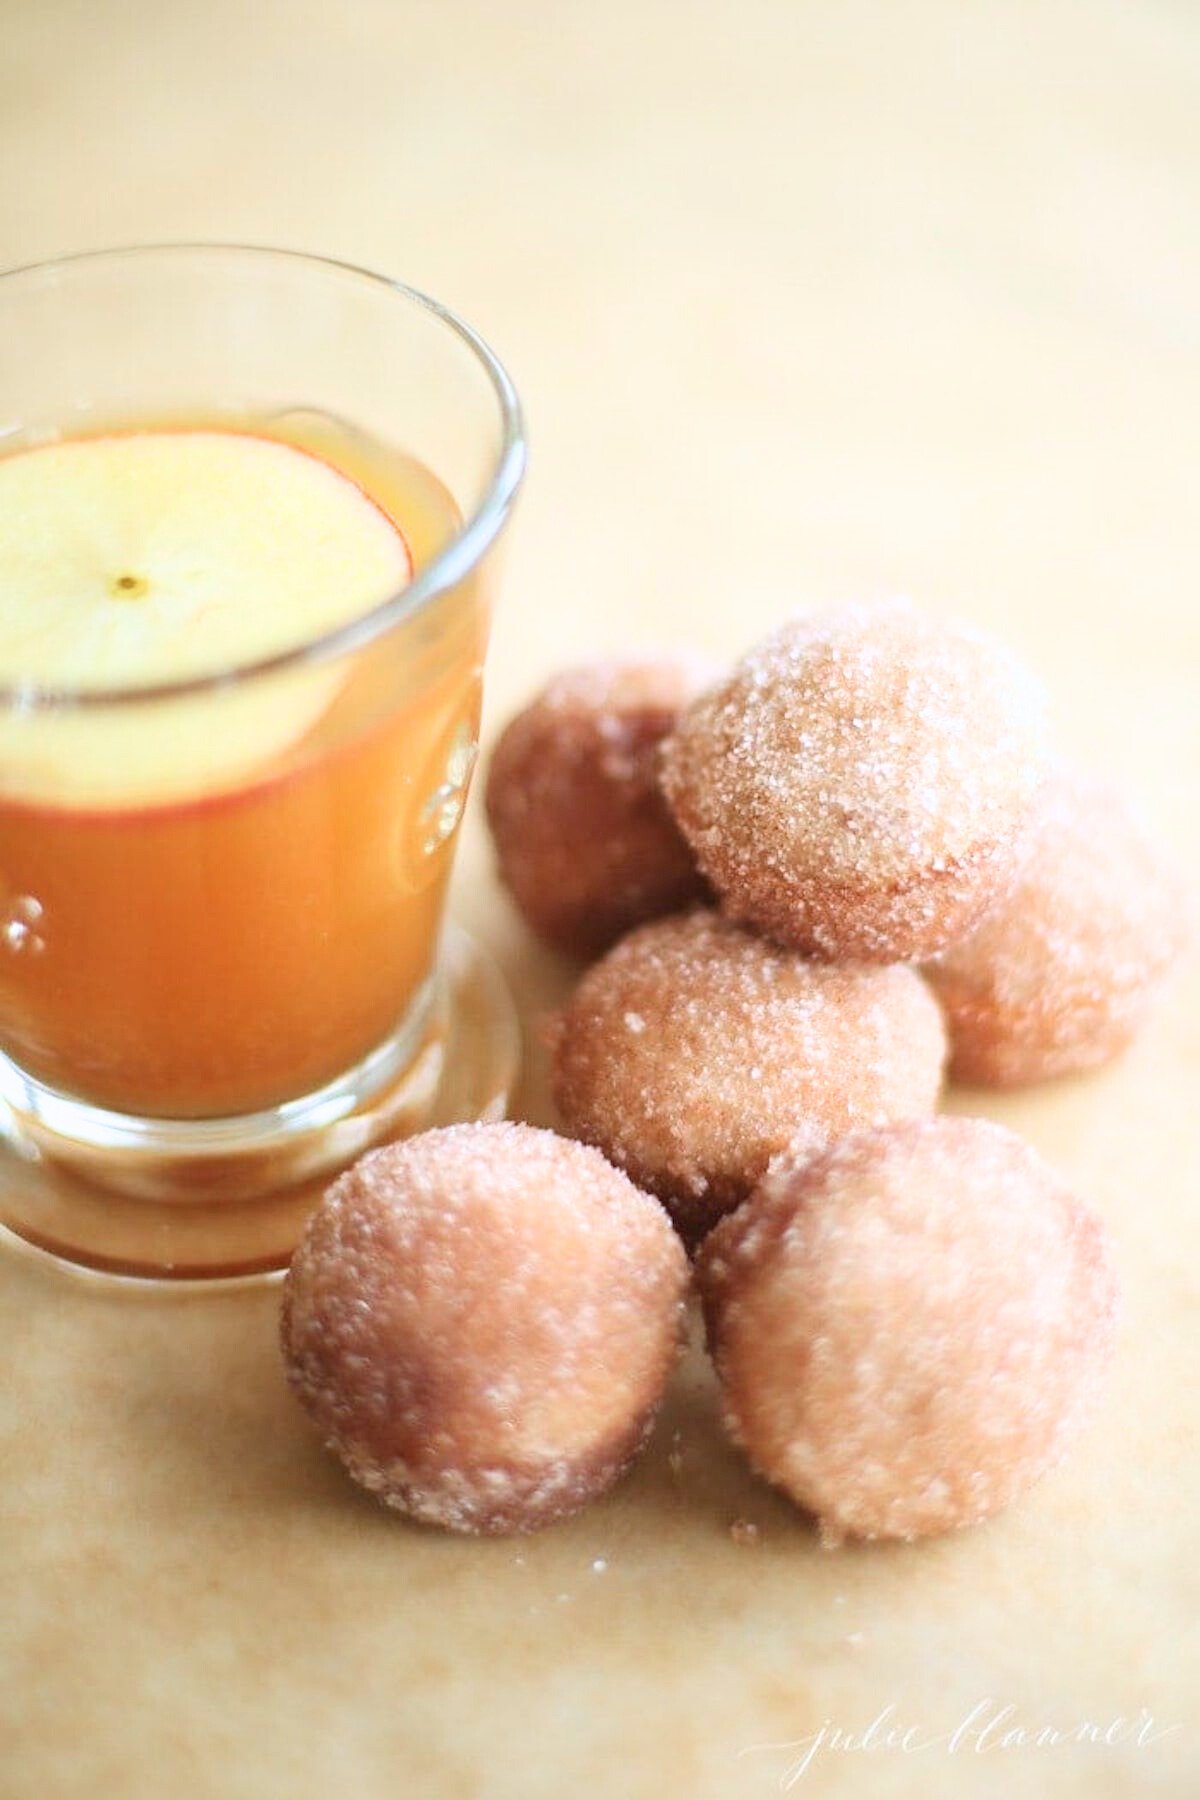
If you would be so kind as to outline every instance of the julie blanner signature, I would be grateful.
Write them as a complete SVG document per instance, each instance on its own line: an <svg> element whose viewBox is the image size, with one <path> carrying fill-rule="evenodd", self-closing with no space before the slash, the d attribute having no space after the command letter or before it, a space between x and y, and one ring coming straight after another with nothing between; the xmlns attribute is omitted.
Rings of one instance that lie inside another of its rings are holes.
<svg viewBox="0 0 1200 1800"><path fill-rule="evenodd" d="M1179 1723L1162 1724L1145 1706L1134 1715L1052 1722L1022 1718L1016 1706L984 1697L948 1729L938 1730L902 1718L897 1702L889 1702L862 1728L848 1728L827 1718L810 1734L787 1742L754 1744L739 1751L739 1758L772 1756L787 1760L777 1783L780 1792L791 1791L819 1761L842 1756L886 1753L915 1755L939 1752L949 1758L1060 1750L1072 1747L1146 1750L1182 1729Z"/></svg>

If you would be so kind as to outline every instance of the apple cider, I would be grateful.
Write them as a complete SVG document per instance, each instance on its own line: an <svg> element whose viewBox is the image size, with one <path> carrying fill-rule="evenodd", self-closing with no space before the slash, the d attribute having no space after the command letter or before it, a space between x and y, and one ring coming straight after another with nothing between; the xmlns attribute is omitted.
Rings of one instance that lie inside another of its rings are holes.
<svg viewBox="0 0 1200 1800"><path fill-rule="evenodd" d="M34 494L28 538L7 550L36 606L0 604L0 684L46 646L38 708L11 707L0 732L0 1038L19 1067L60 1093L125 1114L185 1120L247 1115L313 1093L363 1060L422 1005L432 979L453 841L475 753L488 614L479 569L375 638L356 639L345 654L287 654L371 613L453 539L461 521L451 496L424 465L318 415L298 411L261 419L195 416L117 422L54 444L78 449L78 469L58 456L75 507L91 507L105 564L69 575L82 597L71 610L40 527L41 445L16 445L10 473ZM193 540L204 537L204 485L217 482L230 515L213 524L214 556L238 578L216 597ZM197 517L169 530L151 514L156 481ZM364 580L361 601L332 594L345 568ZM145 704L127 703L143 650L146 636ZM147 589L164 594L152 632L143 613ZM104 707L114 668L125 688L120 709ZM64 705L44 701L64 667ZM199 632L209 649L195 662L188 643ZM94 557L71 538L63 557ZM233 670L228 681L206 679L215 667Z"/></svg>

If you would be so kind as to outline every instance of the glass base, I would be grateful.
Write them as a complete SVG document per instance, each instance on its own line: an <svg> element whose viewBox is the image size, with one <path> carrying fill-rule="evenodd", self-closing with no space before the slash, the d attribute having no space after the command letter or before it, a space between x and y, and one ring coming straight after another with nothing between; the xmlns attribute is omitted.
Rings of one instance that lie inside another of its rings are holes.
<svg viewBox="0 0 1200 1800"><path fill-rule="evenodd" d="M281 1270L334 1172L371 1147L439 1124L503 1118L519 1060L519 1032L510 997L497 967L463 930L451 925L446 934L436 990L417 1025L383 1046L348 1076L300 1102L249 1119L190 1123L130 1121L64 1099L29 1082L0 1102L0 1232L63 1264L101 1276L171 1284L245 1279Z"/></svg>

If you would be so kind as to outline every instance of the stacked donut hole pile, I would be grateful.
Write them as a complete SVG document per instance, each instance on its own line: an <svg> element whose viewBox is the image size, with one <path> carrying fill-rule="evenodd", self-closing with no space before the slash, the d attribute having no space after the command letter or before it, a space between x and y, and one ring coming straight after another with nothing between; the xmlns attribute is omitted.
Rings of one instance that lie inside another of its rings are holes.
<svg viewBox="0 0 1200 1800"><path fill-rule="evenodd" d="M1143 1022L1185 937L1181 888L1129 807L1104 784L1051 761L1041 688L1005 649L983 634L895 602L845 607L790 622L720 679L689 658L602 665L561 675L501 734L485 795L502 876L533 931L555 947L594 957L553 1029L551 1084L568 1138L517 1126L456 1128L375 1153L334 1187L296 1256L285 1297L285 1351L292 1383L356 1478L411 1515L465 1530L525 1530L576 1509L616 1480L648 1433L681 1340L689 1252L728 1429L755 1469L816 1518L824 1540L925 1537L990 1517L1053 1465L1091 1404L1114 1341L1118 1294L1104 1225L1015 1134L991 1122L936 1114L944 1073L981 1085L1012 1086L1095 1066L1124 1049Z"/></svg>

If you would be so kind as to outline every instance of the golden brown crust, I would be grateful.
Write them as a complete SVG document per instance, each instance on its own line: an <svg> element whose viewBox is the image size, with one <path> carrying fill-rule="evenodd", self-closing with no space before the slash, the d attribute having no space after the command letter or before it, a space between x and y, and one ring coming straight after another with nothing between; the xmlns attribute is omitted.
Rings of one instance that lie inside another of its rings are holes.
<svg viewBox="0 0 1200 1800"><path fill-rule="evenodd" d="M352 1448L343 1456L336 1443L327 1443L341 1457L351 1477L388 1507L422 1524L475 1536L523 1535L576 1515L605 1494L633 1465L652 1432L659 1406L658 1399L586 1453L578 1453L570 1464L556 1464L550 1469L491 1459L486 1472L488 1492L480 1493L480 1476L454 1468L410 1470L401 1458L392 1458L383 1471L372 1457Z"/></svg>
<svg viewBox="0 0 1200 1800"><path fill-rule="evenodd" d="M853 1135L819 1158L777 1166L748 1201L705 1240L695 1266L728 1429L760 1472L818 1518L824 1538L919 1538L976 1523L1009 1504L1057 1461L1091 1403L1114 1342L1117 1296L1107 1235L1098 1217L1069 1193L1036 1154L1010 1131L983 1120L944 1117Z"/></svg>
<svg viewBox="0 0 1200 1800"><path fill-rule="evenodd" d="M594 1145L667 1206L682 1236L691 1245L754 1186L773 1156L787 1148L814 1152L852 1128L929 1113L937 1102L946 1047L939 1009L917 975L905 967L818 965L706 912L700 911L646 925L625 938L583 977L557 1028L552 1077L555 1100L569 1130Z"/></svg>
<svg viewBox="0 0 1200 1800"><path fill-rule="evenodd" d="M587 1147L521 1125L447 1127L370 1154L337 1181L305 1233L285 1282L282 1334L289 1383L353 1478L388 1504L427 1523L474 1534L529 1530L580 1509L617 1479L645 1440L679 1349L687 1264L661 1207Z"/></svg>
<svg viewBox="0 0 1200 1800"><path fill-rule="evenodd" d="M597 955L634 924L678 909L703 896L707 888L657 786L657 760L660 743L713 672L706 663L681 657L654 661L598 664L564 672L510 722L498 741L489 766L485 802L503 881L532 930L555 947L584 958Z"/></svg>

